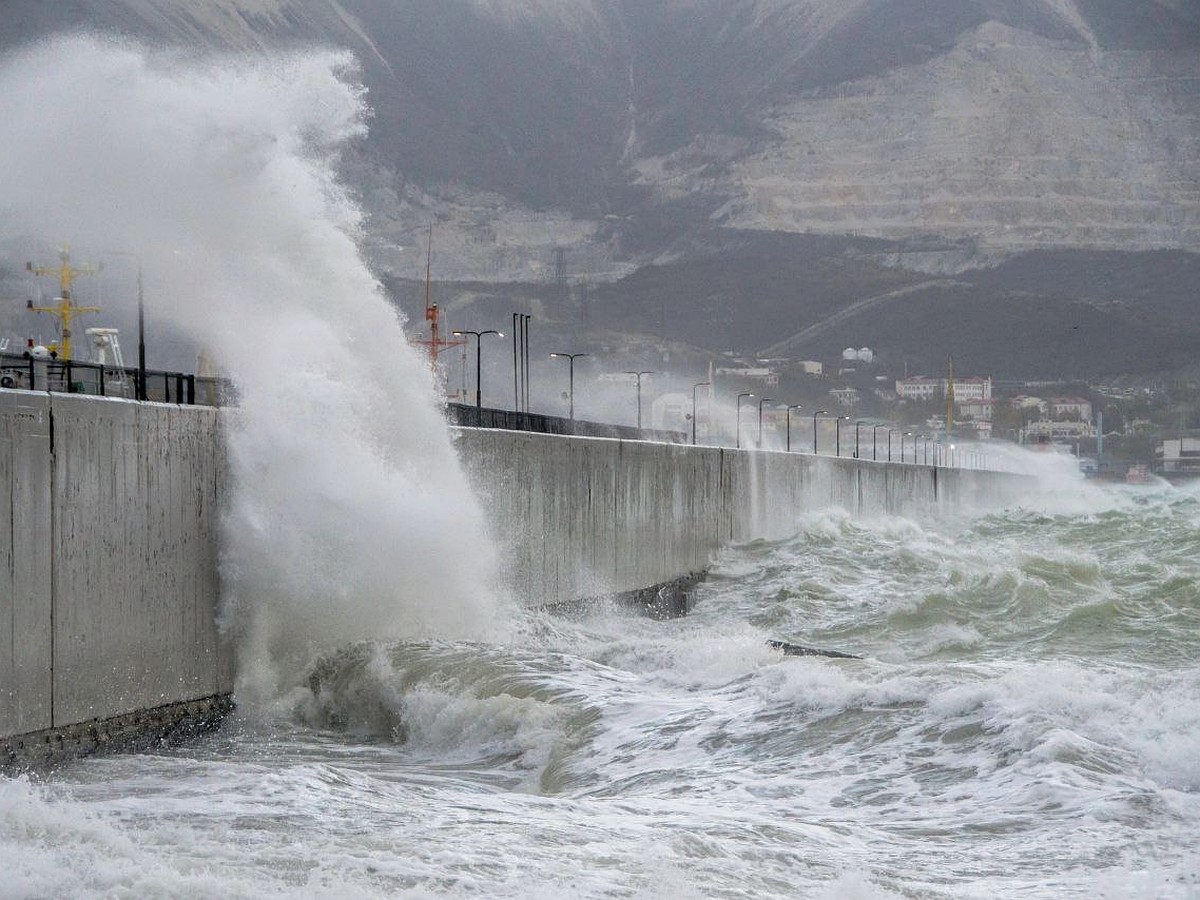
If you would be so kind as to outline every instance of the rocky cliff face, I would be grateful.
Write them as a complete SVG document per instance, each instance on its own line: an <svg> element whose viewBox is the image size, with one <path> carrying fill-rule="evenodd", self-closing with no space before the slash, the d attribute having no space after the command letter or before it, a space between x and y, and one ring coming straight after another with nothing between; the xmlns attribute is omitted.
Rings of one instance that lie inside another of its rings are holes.
<svg viewBox="0 0 1200 900"><path fill-rule="evenodd" d="M1101 51L1093 44L1053 40L990 21L961 36L950 51L924 63L792 98L772 109L763 121L778 137L732 161L720 187L732 197L715 215L727 226L903 238L922 235L970 238L988 247L1016 250L1050 246L1131 249L1158 247L1200 248L1200 66L1194 53L1174 51L1151 53Z"/></svg>
<svg viewBox="0 0 1200 900"><path fill-rule="evenodd" d="M346 161L372 215L373 250L382 270L398 277L423 277L424 224L437 220L437 276L490 281L546 280L556 248L567 248L570 275L610 281L649 263L742 253L765 233L888 239L888 250L870 253L871 265L956 274L1034 250L1200 251L1200 8L1191 0L216 0L200 4L179 0L9 0L0 33L0 49L72 26L114 31L147 41L243 53L302 43L334 44L355 51L374 111L368 143ZM787 305L783 290L758 302Z"/></svg>
<svg viewBox="0 0 1200 900"><path fill-rule="evenodd" d="M530 220L555 220L570 244L591 245L592 264L621 272L620 258L707 227L890 237L944 236L1008 251L1047 247L1200 249L1200 11L1185 0L376 0L91 0L55 5L28 0L9 13L3 40L9 44L58 28L85 25L167 42L248 52L299 41L347 45L359 55L375 112L369 156L358 170L378 217L401 243L408 226L435 214L454 222L460 258L473 259L479 277L517 277L526 239L534 256L545 243ZM622 220L645 219L685 198L689 207L650 243L623 238Z"/></svg>

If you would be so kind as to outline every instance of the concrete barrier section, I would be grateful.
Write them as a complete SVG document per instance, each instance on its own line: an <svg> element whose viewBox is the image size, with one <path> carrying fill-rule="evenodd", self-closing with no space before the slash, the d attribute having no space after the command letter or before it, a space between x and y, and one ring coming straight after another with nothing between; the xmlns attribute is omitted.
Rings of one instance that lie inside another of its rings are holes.
<svg viewBox="0 0 1200 900"><path fill-rule="evenodd" d="M218 537L226 480L221 410L70 395L0 390L0 736L9 748L35 744L41 757L56 749L101 747L147 728L175 728L183 715L207 724L225 708L233 683L232 655L218 636ZM859 513L912 513L937 505L998 501L1015 479L999 474L780 453L458 427L457 447L480 496L503 561L503 576L518 599L535 605L615 594L646 594L705 570L717 549L731 542L792 534L805 511L837 505Z"/></svg>
<svg viewBox="0 0 1200 900"><path fill-rule="evenodd" d="M225 483L224 447L217 410L76 396L0 391L0 736L21 735L229 693L232 686L232 658L217 634L219 516Z"/></svg>
<svg viewBox="0 0 1200 900"><path fill-rule="evenodd" d="M50 420L45 396L0 390L0 735L20 734L50 727L52 705L52 665Z"/></svg>
<svg viewBox="0 0 1200 900"><path fill-rule="evenodd" d="M614 593L628 593L706 569L716 551L727 543L792 535L805 511L836 506L861 514L917 513L953 503L998 503L1020 480L1007 474L775 452L751 452L708 447L462 428L456 430L457 446L479 494L501 553L505 580L520 599L531 604L549 604Z"/></svg>

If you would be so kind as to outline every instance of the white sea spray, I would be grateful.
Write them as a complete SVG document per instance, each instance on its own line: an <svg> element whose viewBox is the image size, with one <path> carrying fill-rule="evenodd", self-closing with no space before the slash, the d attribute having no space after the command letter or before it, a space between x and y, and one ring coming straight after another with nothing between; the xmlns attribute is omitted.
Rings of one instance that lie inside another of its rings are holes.
<svg viewBox="0 0 1200 900"><path fill-rule="evenodd" d="M370 113L350 55L316 48L253 56L197 56L86 35L51 39L0 61L0 236L51 248L70 243L80 258L124 253L143 269L149 315L180 330L237 385L238 407L226 413L231 487L222 536L223 622L239 643L241 708L259 709L294 682L316 653L351 640L483 636L499 627L490 581L494 557L478 504L463 477L423 359L406 342L400 321L358 248L362 214L336 172L340 152L363 133ZM133 291L111 301L113 309L133 304Z"/></svg>

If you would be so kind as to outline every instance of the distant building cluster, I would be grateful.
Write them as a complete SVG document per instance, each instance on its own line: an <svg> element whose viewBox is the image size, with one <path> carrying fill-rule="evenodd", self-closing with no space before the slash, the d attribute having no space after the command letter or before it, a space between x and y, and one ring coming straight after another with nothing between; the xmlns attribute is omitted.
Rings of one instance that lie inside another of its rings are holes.
<svg viewBox="0 0 1200 900"><path fill-rule="evenodd" d="M757 382L767 387L776 387L779 382L779 375L774 369L767 367L757 367L746 366L742 367L721 367L714 370L715 375L728 377L751 382Z"/></svg>
<svg viewBox="0 0 1200 900"><path fill-rule="evenodd" d="M1098 436L1092 400L1074 395L997 397L992 376L967 375L957 378L919 374L897 378L881 367L881 358L870 347L847 347L832 360L756 359L732 360L724 367L709 371L713 375L736 381L748 390L773 389L781 383L781 373L836 380L834 385L826 385L820 390L827 398L820 405L843 414L858 415L887 414L887 408L912 404L919 408L907 414L921 413L921 404L933 408L924 426L936 433L949 427L941 406L948 396L953 400L952 425L955 434L985 440L992 439L994 428L1003 430L1002 437L1041 444L1074 442ZM1172 466L1200 466L1200 446L1177 451L1173 444L1160 451ZM1031 382L1024 385L1026 390L1042 386ZM765 423L770 421L770 411L763 414Z"/></svg>
<svg viewBox="0 0 1200 900"><path fill-rule="evenodd" d="M951 380L920 376L915 376L896 381L896 395L902 399L918 401L927 401L944 398L950 390ZM956 404L975 400L990 401L992 397L992 378L971 377L962 379L955 379L952 383L953 397Z"/></svg>
<svg viewBox="0 0 1200 900"><path fill-rule="evenodd" d="M1165 475L1179 475L1196 476L1200 475L1200 438L1182 438L1162 441L1156 449L1156 469Z"/></svg>

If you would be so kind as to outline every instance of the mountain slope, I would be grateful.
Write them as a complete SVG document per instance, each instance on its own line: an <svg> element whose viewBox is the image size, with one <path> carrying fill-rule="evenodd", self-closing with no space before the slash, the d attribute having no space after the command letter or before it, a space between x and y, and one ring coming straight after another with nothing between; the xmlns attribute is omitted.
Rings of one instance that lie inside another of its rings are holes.
<svg viewBox="0 0 1200 900"><path fill-rule="evenodd" d="M549 281L559 250L569 279L615 283L596 291L598 316L624 311L651 332L661 318L695 318L684 329L695 343L761 349L850 307L821 340L851 343L886 311L931 312L946 294L902 291L933 276L971 285L979 298L1040 297L1039 322L1077 300L1119 329L1120 311L1104 308L1108 277L1082 269L1070 298L1038 292L1028 254L1051 253L1068 262L1105 250L1152 279L1151 251L1200 252L1200 10L1193 0L216 0L200 4L177 0L8 0L0 25L0 50L70 27L112 32L159 46L244 54L308 44L346 46L356 54L374 113L367 142L346 154L346 171L370 211L370 250L381 272L393 278L423 278L425 225L436 222L434 275L447 280ZM1167 278L1163 307L1190 324L1196 289L1184 280ZM978 303L956 304L966 330L991 328ZM895 291L904 299L855 316L853 304ZM1159 325L1134 324L1140 347L1157 340ZM822 266L820 278L806 278L801 260ZM765 335L741 320L775 323Z"/></svg>

